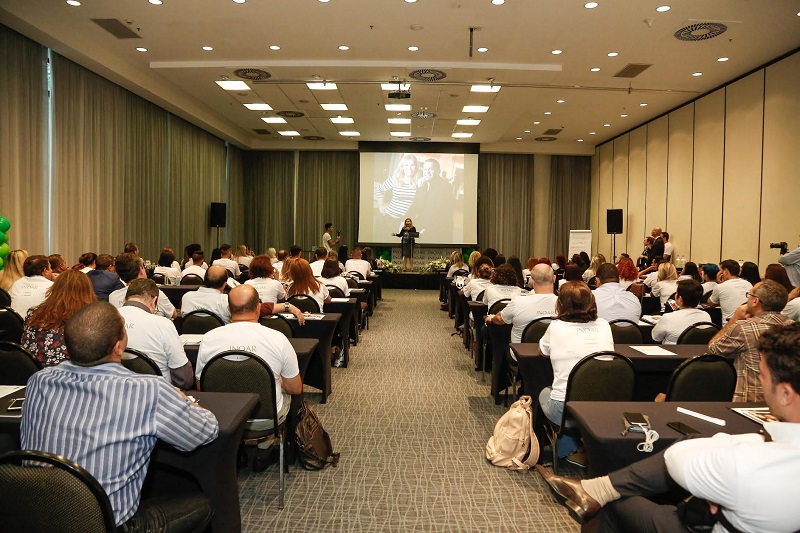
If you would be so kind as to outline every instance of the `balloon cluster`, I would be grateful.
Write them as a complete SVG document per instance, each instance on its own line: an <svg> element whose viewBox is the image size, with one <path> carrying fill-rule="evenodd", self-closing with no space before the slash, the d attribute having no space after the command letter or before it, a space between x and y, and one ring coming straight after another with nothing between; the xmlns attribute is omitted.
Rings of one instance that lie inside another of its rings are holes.
<svg viewBox="0 0 800 533"><path fill-rule="evenodd" d="M7 233L11 226L10 221L6 217L0 216L0 271L4 268L6 258L10 251L8 243L8 238Z"/></svg>

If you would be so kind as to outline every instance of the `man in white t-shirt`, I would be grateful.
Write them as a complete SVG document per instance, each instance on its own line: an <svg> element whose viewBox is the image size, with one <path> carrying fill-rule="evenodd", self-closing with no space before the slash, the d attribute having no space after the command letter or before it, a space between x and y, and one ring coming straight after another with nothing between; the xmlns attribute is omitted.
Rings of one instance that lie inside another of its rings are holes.
<svg viewBox="0 0 800 533"><path fill-rule="evenodd" d="M241 273L237 262L232 259L232 248L230 244L223 244L220 249L221 258L216 260L212 263L212 266L221 266L231 272L234 277L238 279Z"/></svg>
<svg viewBox="0 0 800 533"><path fill-rule="evenodd" d="M702 284L693 279L677 281L676 302L680 310L664 314L657 322L652 332L652 337L654 341L667 345L675 345L683 332L692 325L701 322L711 322L711 316L706 312L696 308L703 294Z"/></svg>
<svg viewBox="0 0 800 533"><path fill-rule="evenodd" d="M277 261L273 264L273 268L277 274L276 274L279 278L282 271L284 262L289 256L289 252L284 249L280 249L277 253Z"/></svg>
<svg viewBox="0 0 800 533"><path fill-rule="evenodd" d="M362 253L361 248L357 247L352 251L351 258L345 264L345 272L351 272L353 271L358 272L362 275L363 279L367 279L372 274L370 263L362 259Z"/></svg>
<svg viewBox="0 0 800 533"><path fill-rule="evenodd" d="M15 281L9 290L11 301L10 307L25 320L28 310L41 304L46 299L47 291L53 284L51 267L48 258L42 255L31 255L26 258L23 264L23 272L25 276Z"/></svg>
<svg viewBox="0 0 800 533"><path fill-rule="evenodd" d="M747 302L747 294L752 288L751 282L738 277L740 272L740 266L738 262L729 258L720 263L720 270L717 280L718 282L707 302L710 307L721 307L721 310L723 322L727 322L734 313L737 308Z"/></svg>
<svg viewBox="0 0 800 533"><path fill-rule="evenodd" d="M620 286L618 268L612 263L604 263L598 269L596 274L597 282L597 287L593 292L596 303L598 316L608 321L623 319L638 323L642 313L640 300L631 292L624 289Z"/></svg>
<svg viewBox="0 0 800 533"><path fill-rule="evenodd" d="M337 235L334 241L333 237L334 231L333 223L329 222L325 224L325 232L322 237L322 246L326 252L330 252L336 244L340 243L340 237L341 236Z"/></svg>
<svg viewBox="0 0 800 533"><path fill-rule="evenodd" d="M158 366L164 379L182 389L190 389L194 381L192 366L186 356L176 329L170 320L154 313L159 291L154 281L144 278L136 278L128 285L124 305L119 310L120 314L125 320L125 325L128 337L128 347L142 352L153 360Z"/></svg>
<svg viewBox="0 0 800 533"><path fill-rule="evenodd" d="M315 261L309 264L310 267L315 277L320 277L321 275L325 260L326 260L328 253L324 247L318 247L315 251Z"/></svg>
<svg viewBox="0 0 800 533"><path fill-rule="evenodd" d="M208 311L216 315L223 320L224 323L228 323L232 320L228 308L228 297L224 292L227 280L228 279L226 269L221 266L211 266L207 271L204 280L204 286L199 288L195 291L189 291L184 294L181 301L181 315L184 316L190 312L195 311Z"/></svg>
<svg viewBox="0 0 800 533"><path fill-rule="evenodd" d="M522 342L522 335L526 326L532 321L538 318L554 316L557 298L553 292L555 277L552 267L545 264L537 264L531 271L531 279L534 285L533 294L514 297L504 309L495 315L486 316L485 322L499 325L512 323L511 342L516 343Z"/></svg>
<svg viewBox="0 0 800 533"><path fill-rule="evenodd" d="M122 253L115 259L115 269L121 280L125 286L109 294L108 301L117 308L121 308L123 306L127 290L127 284L135 279L148 277L147 276L143 260L133 253ZM159 290L159 294L156 306L156 313L167 318L172 319L177 318L177 311L163 291Z"/></svg>
<svg viewBox="0 0 800 533"><path fill-rule="evenodd" d="M669 262L674 262L674 245L669 241L670 237L669 233L663 230L662 236L664 243L664 252L663 257L664 261Z"/></svg>
<svg viewBox="0 0 800 533"><path fill-rule="evenodd" d="M198 275L201 279L205 277L205 274L208 267L204 260L204 253L201 249L191 255L192 263L185 267L181 273L181 279L190 274Z"/></svg>

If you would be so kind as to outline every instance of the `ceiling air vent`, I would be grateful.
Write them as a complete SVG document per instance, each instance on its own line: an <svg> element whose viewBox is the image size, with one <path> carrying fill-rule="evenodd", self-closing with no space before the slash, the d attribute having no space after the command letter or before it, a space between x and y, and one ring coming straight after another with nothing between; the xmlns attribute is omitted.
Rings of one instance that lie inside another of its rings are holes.
<svg viewBox="0 0 800 533"><path fill-rule="evenodd" d="M289 118L299 118L305 116L305 114L299 111L280 111L276 113L276 114L282 117Z"/></svg>
<svg viewBox="0 0 800 533"><path fill-rule="evenodd" d="M431 138L425 137L412 137L408 139L413 142L426 142L431 140Z"/></svg>
<svg viewBox="0 0 800 533"><path fill-rule="evenodd" d="M442 71L434 69L418 69L409 73L409 77L416 80L428 82L433 81L438 81L446 77L446 73Z"/></svg>
<svg viewBox="0 0 800 533"><path fill-rule="evenodd" d="M234 73L237 77L253 81L263 81L271 78L271 74L263 70L252 68L235 69Z"/></svg>
<svg viewBox="0 0 800 533"><path fill-rule="evenodd" d="M271 135L271 133L269 130L262 128L253 129L254 132L260 135Z"/></svg>
<svg viewBox="0 0 800 533"><path fill-rule="evenodd" d="M651 64L639 64L629 63L613 76L615 77L624 78L634 78L643 72L647 69L653 65Z"/></svg>
<svg viewBox="0 0 800 533"><path fill-rule="evenodd" d="M547 129L543 134L547 136L551 136L559 134L562 130L563 129Z"/></svg>
<svg viewBox="0 0 800 533"><path fill-rule="evenodd" d="M728 30L725 24L717 22L703 22L701 23L691 24L677 30L674 34L675 38L681 41L698 41L707 40L718 36Z"/></svg>
<svg viewBox="0 0 800 533"><path fill-rule="evenodd" d="M431 119L436 117L437 115L434 113L427 111L418 111L410 114L411 118L427 119Z"/></svg>
<svg viewBox="0 0 800 533"><path fill-rule="evenodd" d="M320 141L325 139L324 137L320 136L313 135L309 135L307 136L303 136L303 139L313 141Z"/></svg>
<svg viewBox="0 0 800 533"><path fill-rule="evenodd" d="M543 142L547 142L556 141L557 139L556 137L548 136L543 136L535 138L536 141Z"/></svg>
<svg viewBox="0 0 800 533"><path fill-rule="evenodd" d="M119 39L139 39L142 37L131 29L129 25L117 19L90 19L95 23Z"/></svg>

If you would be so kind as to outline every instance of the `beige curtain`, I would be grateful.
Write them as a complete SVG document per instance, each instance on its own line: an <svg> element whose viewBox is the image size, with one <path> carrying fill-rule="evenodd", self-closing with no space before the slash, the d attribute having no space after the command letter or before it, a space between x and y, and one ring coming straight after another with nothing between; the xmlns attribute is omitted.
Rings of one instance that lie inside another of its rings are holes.
<svg viewBox="0 0 800 533"><path fill-rule="evenodd" d="M548 248L551 260L558 254L568 254L569 230L574 229L585 229L589 227L591 192L591 157L581 156L551 156L550 216L548 243Z"/></svg>
<svg viewBox="0 0 800 533"><path fill-rule="evenodd" d="M243 186L244 172L244 151L229 144L227 148L227 161L228 194L227 201L228 206L227 213L227 227L225 233L228 242L235 247L241 244L252 246L246 240L246 222L244 210L240 208L245 204L247 194Z"/></svg>
<svg viewBox="0 0 800 533"><path fill-rule="evenodd" d="M243 192L237 201L239 205L234 204L228 208L241 210L245 215L244 241L258 253L263 253L269 247L288 249L294 242L294 186L295 152L244 152L243 180L241 188Z"/></svg>
<svg viewBox="0 0 800 533"><path fill-rule="evenodd" d="M0 215L9 219L12 225L7 237L10 249L25 249L32 253L47 253L47 180L45 163L47 105L46 76L46 49L40 45L0 24Z"/></svg>
<svg viewBox="0 0 800 533"><path fill-rule="evenodd" d="M478 162L478 232L479 248L484 249L491 246L507 257L516 255L523 259L528 257L533 249L533 203L534 193L533 156L513 154L480 154Z"/></svg>

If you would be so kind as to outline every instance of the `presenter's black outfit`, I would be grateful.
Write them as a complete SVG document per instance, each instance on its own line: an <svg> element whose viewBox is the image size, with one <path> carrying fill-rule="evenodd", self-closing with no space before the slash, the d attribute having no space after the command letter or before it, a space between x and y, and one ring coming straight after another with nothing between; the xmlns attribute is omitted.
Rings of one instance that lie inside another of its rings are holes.
<svg viewBox="0 0 800 533"><path fill-rule="evenodd" d="M412 257L413 247L415 243L415 239L412 237L408 237L405 235L409 232L417 232L416 228L413 226L408 229L404 227L400 229L396 236L401 238L402 257Z"/></svg>

